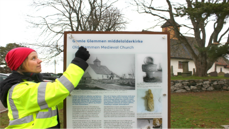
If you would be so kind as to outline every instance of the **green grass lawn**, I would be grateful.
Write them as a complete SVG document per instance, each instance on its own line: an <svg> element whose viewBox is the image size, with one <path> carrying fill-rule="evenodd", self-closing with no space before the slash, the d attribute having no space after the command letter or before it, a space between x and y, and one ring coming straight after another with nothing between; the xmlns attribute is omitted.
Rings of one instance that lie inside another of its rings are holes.
<svg viewBox="0 0 229 129"><path fill-rule="evenodd" d="M209 92L187 93L175 93L171 94L171 127L174 128L222 128L221 125L229 125L229 91L215 91L213 92Z"/></svg>
<svg viewBox="0 0 229 129"><path fill-rule="evenodd" d="M7 114L7 112L3 112L5 113L0 113L0 128L6 128L4 127L8 126L9 120Z"/></svg>
<svg viewBox="0 0 229 129"><path fill-rule="evenodd" d="M222 128L221 125L229 125L229 91L214 91L213 92L209 92L187 93L172 93L171 96L171 127L174 128ZM7 113L3 113L1 114L0 115L0 128L5 128L8 124L8 122ZM61 110L60 113L60 118L63 128L63 110Z"/></svg>

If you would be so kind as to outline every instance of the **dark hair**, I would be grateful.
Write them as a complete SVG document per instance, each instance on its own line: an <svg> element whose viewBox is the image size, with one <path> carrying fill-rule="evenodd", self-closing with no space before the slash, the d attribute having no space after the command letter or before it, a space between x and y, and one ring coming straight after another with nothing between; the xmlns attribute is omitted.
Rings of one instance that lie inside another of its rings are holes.
<svg viewBox="0 0 229 129"><path fill-rule="evenodd" d="M20 70L24 70L24 66L23 66L25 62L26 60L27 62L28 56L18 68L17 70L22 71Z"/></svg>

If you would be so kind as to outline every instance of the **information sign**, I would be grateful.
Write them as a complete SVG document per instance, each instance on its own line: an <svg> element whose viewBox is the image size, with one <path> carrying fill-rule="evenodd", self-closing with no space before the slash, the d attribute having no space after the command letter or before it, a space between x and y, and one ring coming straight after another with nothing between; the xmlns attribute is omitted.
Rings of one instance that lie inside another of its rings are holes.
<svg viewBox="0 0 229 129"><path fill-rule="evenodd" d="M66 99L64 108L65 124L65 128L141 128L145 128L149 129L156 128L170 128L170 59L169 34L164 32L64 32L64 70L70 64L76 52L81 45L87 48L90 53L90 57L87 62L89 65L84 74L79 84Z"/></svg>

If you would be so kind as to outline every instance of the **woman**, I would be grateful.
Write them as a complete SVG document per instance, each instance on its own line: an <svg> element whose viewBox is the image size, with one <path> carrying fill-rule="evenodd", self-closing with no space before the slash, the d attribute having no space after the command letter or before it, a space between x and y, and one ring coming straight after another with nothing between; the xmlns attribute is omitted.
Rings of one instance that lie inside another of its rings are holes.
<svg viewBox="0 0 229 129"><path fill-rule="evenodd" d="M60 128L60 125L58 115L58 108L61 108L62 102L69 94L78 84L85 71L88 66L86 62L90 55L86 48L82 47L75 53L75 57L71 63L61 77L53 82L42 82L42 77L39 73L41 72L41 61L38 57L36 51L30 48L21 47L10 50L5 57L7 64L13 73L0 84L0 98L4 106L8 108L8 116L10 120L9 124L7 128Z"/></svg>

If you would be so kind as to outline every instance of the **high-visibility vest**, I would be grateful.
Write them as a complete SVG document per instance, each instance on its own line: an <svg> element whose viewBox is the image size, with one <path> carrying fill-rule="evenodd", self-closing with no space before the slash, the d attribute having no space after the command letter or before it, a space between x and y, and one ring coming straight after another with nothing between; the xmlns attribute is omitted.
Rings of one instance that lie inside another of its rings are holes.
<svg viewBox="0 0 229 129"><path fill-rule="evenodd" d="M9 125L5 128L47 128L55 126L58 124L57 119L57 106L61 106L63 101L69 94L78 84L85 71L78 66L74 64L70 64L66 71L65 71L61 77L57 79L53 82L43 82L37 83L28 81L22 82L11 87L8 93L7 99L8 111L8 116L10 120Z"/></svg>

